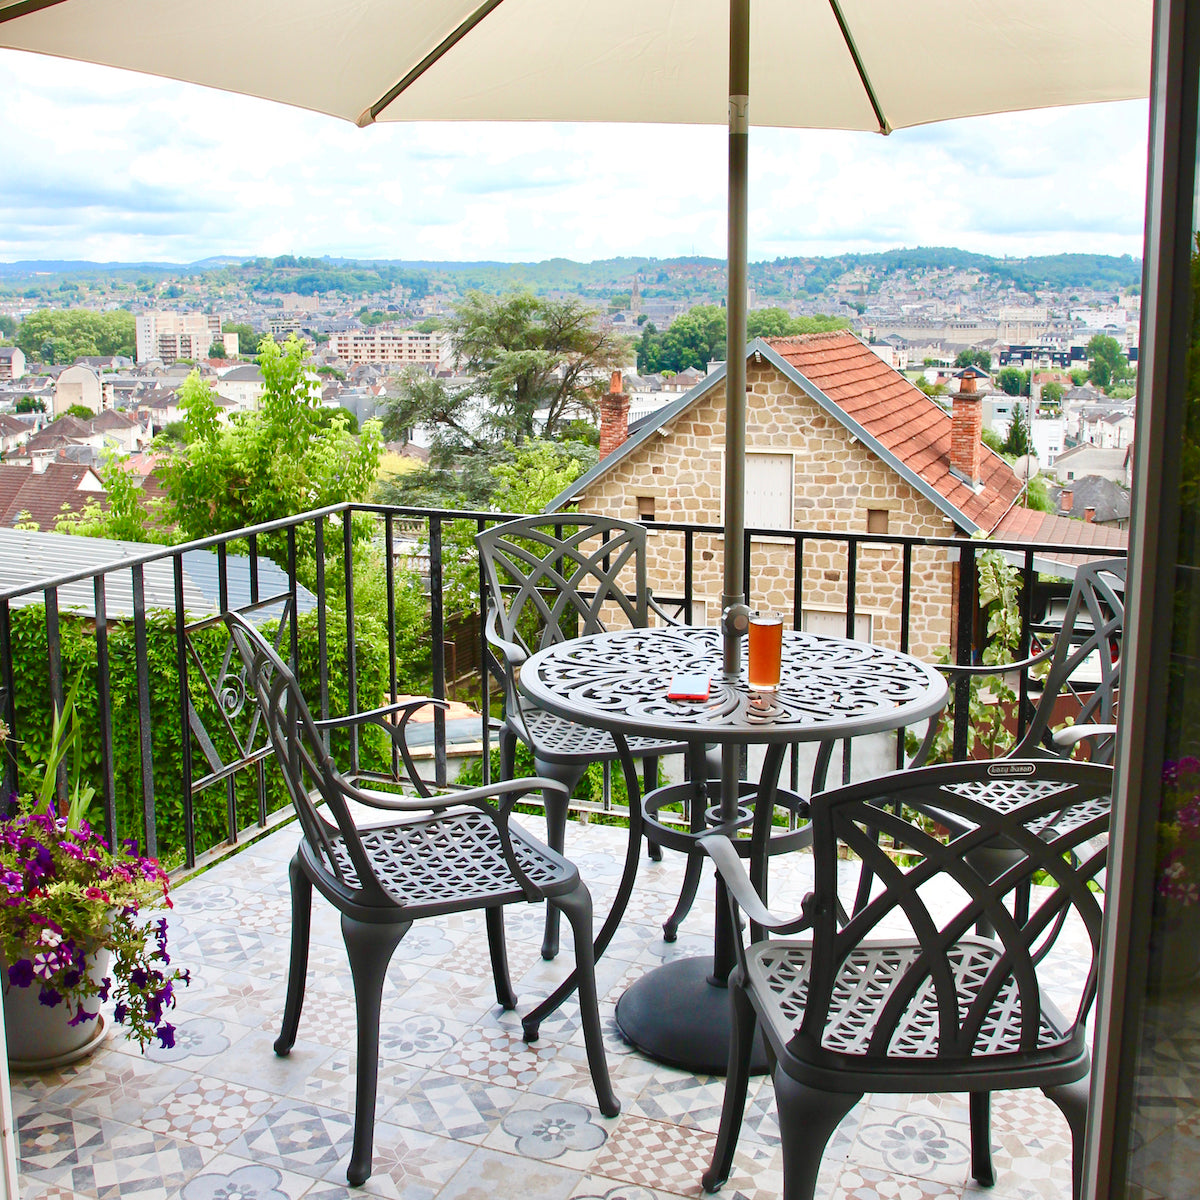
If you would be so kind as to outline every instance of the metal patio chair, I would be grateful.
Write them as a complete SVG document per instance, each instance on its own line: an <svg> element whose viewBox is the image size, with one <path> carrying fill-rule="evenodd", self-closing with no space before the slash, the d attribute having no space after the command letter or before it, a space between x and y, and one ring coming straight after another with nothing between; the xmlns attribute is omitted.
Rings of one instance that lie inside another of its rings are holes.
<svg viewBox="0 0 1200 1200"><path fill-rule="evenodd" d="M553 788L544 794L548 843L560 853L564 846L569 796L591 762L614 763L619 757L611 734L561 718L523 699L517 684L521 665L534 651L572 638L624 627L645 628L653 614L666 623L676 623L653 599L646 583L646 529L639 523L566 512L553 517L541 515L520 518L481 532L475 537L488 588L487 635L505 680L505 715L499 737L502 779L513 777L517 742L523 743L533 752L536 774L559 781L566 793ZM628 744L634 757L643 759L646 792L656 787L659 756L688 752L688 745L631 736ZM700 877L701 857L691 857L680 900L664 928L669 941L690 907ZM542 957L552 959L558 950L557 914L549 909ZM650 838L651 856L661 858L661 848ZM692 751L693 771L702 755Z"/></svg>
<svg viewBox="0 0 1200 1200"><path fill-rule="evenodd" d="M480 909L484 910L497 1002L507 1010L517 1005L508 970L503 928L504 905L545 900L566 914L573 930L583 1034L599 1108L608 1117L620 1111L608 1074L599 1016L594 972L591 898L575 867L509 819L513 807L528 791L542 789L567 800L561 784L538 777L434 796L418 776L403 735L415 710L437 701L415 700L332 720L314 722L294 675L261 633L235 612L225 617L263 717L303 835L289 869L292 899L291 957L282 1030L273 1048L286 1057L296 1039L305 989L313 886L338 910L353 979L357 1017L357 1087L353 1147L346 1178L358 1186L371 1174L381 995L388 964L398 943L417 919ZM325 734L367 722L380 724L395 741L417 796L363 790L340 773L327 752ZM372 824L358 823L361 813L374 813Z"/></svg>
<svg viewBox="0 0 1200 1200"><path fill-rule="evenodd" d="M1090 742L1090 761L1111 763L1115 740L1115 719L1119 697L1126 559L1106 559L1078 566L1064 615L1051 646L1020 661L1000 666L949 666L944 668L952 683L960 678L985 677L1026 669L1049 660L1049 669L1023 735L1006 757L1022 758L1049 755L1069 757L1080 741ZM1056 703L1065 693L1079 696L1080 708L1072 725L1052 731ZM1096 670L1099 679L1083 683L1076 678L1086 662ZM923 765L928 740L914 766Z"/></svg>
<svg viewBox="0 0 1200 1200"><path fill-rule="evenodd" d="M1064 1112L1072 1132L1074 1195L1079 1195L1090 1064L1084 1025L1096 992L1102 897L1095 890L1105 871L1112 771L1104 765L1050 759L960 763L910 770L817 795L811 800L815 882L798 918L775 917L760 901L732 844L720 834L703 840L729 890L736 928L746 916L762 940L740 945L730 981L734 1026L718 1142L702 1186L716 1192L730 1172L747 1093L751 1043L758 1023L770 1048L784 1157L784 1200L810 1200L825 1146L838 1124L865 1092L969 1092L973 1175L984 1186L993 1183L987 1097L992 1090L1038 1087ZM1078 917L1090 948L1087 974L1062 1010L1045 988L1041 967L1069 918ZM839 847L850 850L874 877L870 896L855 910L849 899L857 884L839 871ZM1020 800L1001 810L989 801L994 785L1020 789ZM962 830L947 837L937 826L948 812ZM990 870L987 851L1004 847L999 875ZM1028 883L1046 879L1027 903ZM975 932L981 921L995 931L990 937Z"/></svg>

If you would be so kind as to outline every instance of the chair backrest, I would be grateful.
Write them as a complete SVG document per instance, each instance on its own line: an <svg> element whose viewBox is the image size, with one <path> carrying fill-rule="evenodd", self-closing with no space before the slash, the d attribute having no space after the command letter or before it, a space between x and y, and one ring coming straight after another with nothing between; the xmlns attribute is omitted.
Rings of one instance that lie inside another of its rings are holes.
<svg viewBox="0 0 1200 1200"><path fill-rule="evenodd" d="M815 884L807 907L814 915L812 963L796 1046L798 1053L850 1056L871 1070L899 1070L915 1058L945 1060L946 1068L969 1069L970 1060L1006 1055L1008 1066L1021 1067L1025 1058L1082 1050L1083 1025L1095 995L1102 898L1096 889L1105 869L1112 771L1106 766L1057 759L956 763L902 772L815 796L812 803ZM1086 974L1072 984L1057 979L1052 1002L1039 979L1039 965L1067 925L1091 948ZM847 847L874 876L869 899L847 918L855 885L838 848ZM995 932L985 939L974 932L981 921ZM871 942L896 947L886 953L872 949ZM962 832L947 835L943 818Z"/></svg>
<svg viewBox="0 0 1200 1200"><path fill-rule="evenodd" d="M1078 724L1110 724L1114 721L1119 688L1126 571L1126 559L1111 559L1082 564L1077 570L1040 699L1021 740L1011 753L1012 758L1035 754L1046 742L1053 720L1056 701L1065 690L1083 693L1092 686L1092 682L1071 684L1071 678L1090 657L1100 675L1090 695L1083 695L1080 710L1074 721ZM1114 740L1110 738L1092 746L1092 761L1111 762Z"/></svg>
<svg viewBox="0 0 1200 1200"><path fill-rule="evenodd" d="M236 612L224 614L233 642L245 667L248 688L252 691L269 733L274 753L305 838L332 879L361 904L395 907L377 881L346 801L355 797L358 790L336 770L294 674L260 631ZM322 801L337 825L331 824L318 808Z"/></svg>
<svg viewBox="0 0 1200 1200"><path fill-rule="evenodd" d="M515 520L478 533L476 540L487 582L489 599L500 635L528 653L579 636L605 631L617 622L640 628L648 624L648 600L645 557L646 533L641 524L603 517L566 513L553 517L538 515Z"/></svg>

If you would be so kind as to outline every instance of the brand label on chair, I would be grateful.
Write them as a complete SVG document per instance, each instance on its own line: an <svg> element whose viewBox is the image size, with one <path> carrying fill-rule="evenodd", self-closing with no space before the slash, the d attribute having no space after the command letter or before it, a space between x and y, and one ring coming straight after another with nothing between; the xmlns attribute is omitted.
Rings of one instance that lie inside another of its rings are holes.
<svg viewBox="0 0 1200 1200"><path fill-rule="evenodd" d="M987 770L989 776L995 778L1009 778L1030 776L1036 773L1036 765L1032 763L1010 762L997 762L990 765Z"/></svg>

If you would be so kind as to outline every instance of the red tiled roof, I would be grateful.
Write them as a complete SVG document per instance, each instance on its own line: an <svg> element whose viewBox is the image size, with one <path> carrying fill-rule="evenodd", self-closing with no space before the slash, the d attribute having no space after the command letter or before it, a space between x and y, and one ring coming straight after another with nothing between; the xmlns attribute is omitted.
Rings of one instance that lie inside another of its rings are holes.
<svg viewBox="0 0 1200 1200"><path fill-rule="evenodd" d="M1004 517L994 535L1001 541L1022 541L1058 544L1067 547L1093 547L1099 550L1124 549L1128 546L1128 530L1016 506ZM1073 557L1072 562L1082 561Z"/></svg>
<svg viewBox="0 0 1200 1200"><path fill-rule="evenodd" d="M30 465L0 464L0 502L7 500L0 515L0 526L13 527L23 512L44 532L53 532L56 518L62 513L64 504L73 512L81 511L89 500L104 501L104 493L97 491L80 491L80 484L91 472L90 468L67 462L50 462L43 473L35 473Z"/></svg>
<svg viewBox="0 0 1200 1200"><path fill-rule="evenodd" d="M950 473L951 417L852 334L844 331L768 340L768 344L859 425L977 526L989 531L1002 518L1022 485L1006 461L984 446L982 453L982 488L977 492Z"/></svg>

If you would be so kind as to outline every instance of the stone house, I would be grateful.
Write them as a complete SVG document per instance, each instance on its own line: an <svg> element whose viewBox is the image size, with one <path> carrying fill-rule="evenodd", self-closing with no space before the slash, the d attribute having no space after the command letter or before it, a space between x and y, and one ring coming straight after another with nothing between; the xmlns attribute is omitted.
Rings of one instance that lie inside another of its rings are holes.
<svg viewBox="0 0 1200 1200"><path fill-rule="evenodd" d="M1023 538L1078 544L1082 528L1100 545L1123 544L1123 533L1017 507L1022 485L1007 463L981 443L982 399L972 379L963 379L950 416L847 331L787 339L757 340L749 347L747 364L746 525L752 532L750 605L791 612L795 543L770 531L794 529L856 535L948 537L984 531L1007 538L1011 527ZM685 395L630 428L622 428L622 397L611 394L601 399L601 461L547 506L547 512L575 503L579 510L628 519L696 524L721 523L725 434L725 373L722 367ZM896 544L863 542L857 550L855 636L898 648L901 622L902 550ZM909 646L917 656L931 658L951 643L956 561L939 548L915 548ZM845 634L849 566L845 542L809 537L803 545L803 627L815 632ZM719 617L721 538L709 534L695 538L693 571L696 623L715 623ZM682 595L684 576L683 535L666 529L650 533L650 586L662 597Z"/></svg>

